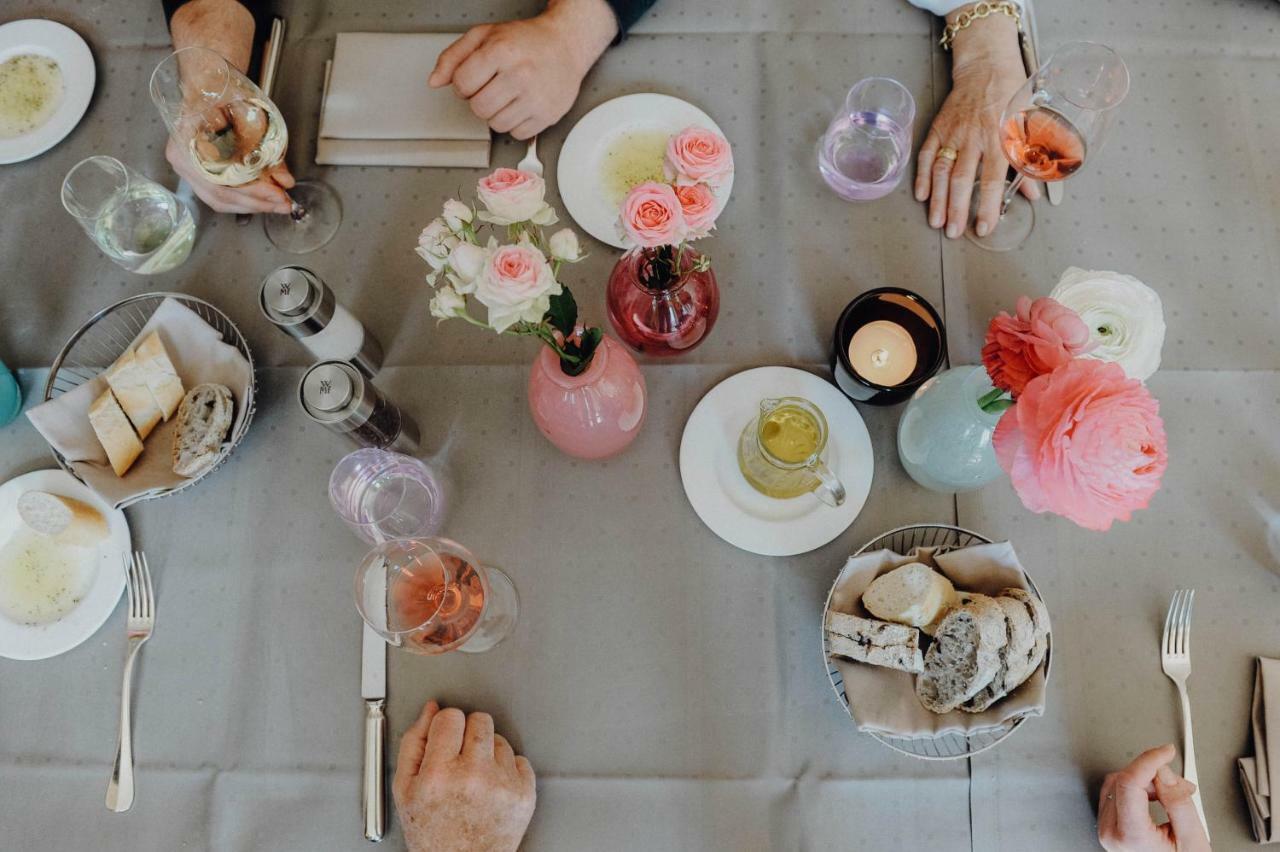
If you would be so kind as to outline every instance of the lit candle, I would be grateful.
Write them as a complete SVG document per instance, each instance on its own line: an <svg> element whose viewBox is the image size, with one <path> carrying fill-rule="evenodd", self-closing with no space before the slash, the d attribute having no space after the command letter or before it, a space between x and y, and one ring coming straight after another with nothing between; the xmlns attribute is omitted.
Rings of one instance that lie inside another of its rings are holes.
<svg viewBox="0 0 1280 852"><path fill-rule="evenodd" d="M908 379L915 370L917 362L917 352L911 334L899 324L884 320L877 320L860 327L853 335L848 346L849 361L859 376L872 383L888 387L896 386Z"/></svg>

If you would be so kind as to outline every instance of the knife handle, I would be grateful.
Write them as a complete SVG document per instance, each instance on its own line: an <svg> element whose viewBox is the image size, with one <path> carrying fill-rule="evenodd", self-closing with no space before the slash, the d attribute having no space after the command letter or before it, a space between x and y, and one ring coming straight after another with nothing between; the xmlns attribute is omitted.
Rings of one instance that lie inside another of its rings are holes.
<svg viewBox="0 0 1280 852"><path fill-rule="evenodd" d="M382 841L385 832L386 814L384 761L386 720L384 699L366 699L364 751L363 790L363 809L364 837L371 842Z"/></svg>

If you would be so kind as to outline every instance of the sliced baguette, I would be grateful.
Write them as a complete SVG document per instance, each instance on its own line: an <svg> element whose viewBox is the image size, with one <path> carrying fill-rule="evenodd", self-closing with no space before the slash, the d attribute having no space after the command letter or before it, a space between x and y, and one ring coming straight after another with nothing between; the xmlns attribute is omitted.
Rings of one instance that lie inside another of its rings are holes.
<svg viewBox="0 0 1280 852"><path fill-rule="evenodd" d="M88 413L90 424L107 455L113 470L118 477L122 478L143 450L142 444L121 407L115 398L110 387L92 403Z"/></svg>
<svg viewBox="0 0 1280 852"><path fill-rule="evenodd" d="M1000 594L1021 602L1027 609L1035 627L1036 641L1029 659L1024 677L1019 681L1009 687L1010 692L1032 675L1039 667L1043 661L1048 649L1048 637L1051 631L1051 625L1047 609L1037 595L1020 588L1007 588Z"/></svg>
<svg viewBox="0 0 1280 852"><path fill-rule="evenodd" d="M69 544L85 547L94 547L109 536L108 522L99 511L84 502L71 498L39 491L30 491L22 494L17 501L18 514L25 524L38 534L56 538Z"/></svg>
<svg viewBox="0 0 1280 852"><path fill-rule="evenodd" d="M919 631L911 627L830 611L826 621L826 636L831 653L854 661L892 668L916 674L923 670L923 660L919 645Z"/></svg>
<svg viewBox="0 0 1280 852"><path fill-rule="evenodd" d="M234 403L230 389L218 384L200 384L188 391L179 407L173 449L173 471L182 477L195 477L214 464L220 456L223 442L232 426Z"/></svg>
<svg viewBox="0 0 1280 852"><path fill-rule="evenodd" d="M947 578L923 563L913 562L898 567L876 578L869 586L863 596L863 604L871 614L881 619L920 628L936 623L954 603L956 595L953 585Z"/></svg>
<svg viewBox="0 0 1280 852"><path fill-rule="evenodd" d="M170 359L158 332L154 331L137 344L135 351L135 359L148 389L166 421L175 413L185 395L183 384Z"/></svg>
<svg viewBox="0 0 1280 852"><path fill-rule="evenodd" d="M161 411L148 387L142 370L138 365L134 352L129 349L105 374L105 378L123 410L140 438L144 440L162 419Z"/></svg>
<svg viewBox="0 0 1280 852"><path fill-rule="evenodd" d="M923 706L938 714L950 712L975 695L992 681L1000 665L999 651L1008 643L1006 621L1002 608L986 595L962 593L957 606L945 616L924 660L924 671L916 680L916 693Z"/></svg>
<svg viewBox="0 0 1280 852"><path fill-rule="evenodd" d="M1007 643L999 652L1000 665L991 682L970 699L961 705L961 709L971 713L983 712L1023 682L1030 673L1030 666L1037 639L1033 621L1026 607L1019 600L1001 595L993 600L1002 609L1006 619Z"/></svg>

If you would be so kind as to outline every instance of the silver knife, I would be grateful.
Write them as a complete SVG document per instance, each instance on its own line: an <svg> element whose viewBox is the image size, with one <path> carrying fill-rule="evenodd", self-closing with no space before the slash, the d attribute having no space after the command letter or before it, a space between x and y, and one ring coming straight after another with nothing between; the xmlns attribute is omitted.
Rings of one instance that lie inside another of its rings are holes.
<svg viewBox="0 0 1280 852"><path fill-rule="evenodd" d="M386 692L386 644L381 636L367 624L363 624L361 691L365 706L362 813L365 839L375 842L381 841L385 833L386 819L385 778L385 748L386 726L385 704Z"/></svg>

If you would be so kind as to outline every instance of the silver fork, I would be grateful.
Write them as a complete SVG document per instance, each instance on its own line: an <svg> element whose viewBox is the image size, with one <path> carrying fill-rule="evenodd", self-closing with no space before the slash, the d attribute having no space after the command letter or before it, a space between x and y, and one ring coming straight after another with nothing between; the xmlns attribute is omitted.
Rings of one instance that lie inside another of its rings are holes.
<svg viewBox="0 0 1280 852"><path fill-rule="evenodd" d="M1197 786L1193 801L1208 838L1208 830L1198 783L1194 751L1191 710L1186 682L1191 672L1190 647L1190 630L1194 590L1183 589L1175 592L1167 614L1162 638L1161 659L1163 671L1177 686L1181 702L1181 713L1183 725L1183 776Z"/></svg>
<svg viewBox="0 0 1280 852"><path fill-rule="evenodd" d="M106 806L115 813L130 810L134 800L134 765L131 735L131 681L133 665L139 649L151 636L155 621L155 595L147 561L144 552L136 551L131 558L127 553L122 556L126 573L129 604L127 623L127 653L123 676L120 710L120 727L114 765L106 796Z"/></svg>
<svg viewBox="0 0 1280 852"><path fill-rule="evenodd" d="M532 173L539 176L543 175L543 166L537 154L537 145L538 137L535 135L529 140L525 157L517 165L518 170Z"/></svg>

